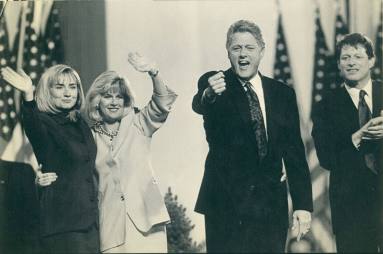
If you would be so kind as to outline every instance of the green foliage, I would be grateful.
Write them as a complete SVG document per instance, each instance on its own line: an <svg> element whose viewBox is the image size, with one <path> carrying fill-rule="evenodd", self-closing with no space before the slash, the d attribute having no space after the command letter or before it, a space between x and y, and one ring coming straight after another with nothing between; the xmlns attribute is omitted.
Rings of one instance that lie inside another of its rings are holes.
<svg viewBox="0 0 383 254"><path fill-rule="evenodd" d="M190 233L193 229L195 225L192 224L190 219L186 215L186 209L183 205L178 203L178 197L171 192L170 186L165 196L165 202L171 219L171 223L166 226L167 232L168 252L173 253L179 253L202 252L204 248L204 244L198 244L191 238Z"/></svg>

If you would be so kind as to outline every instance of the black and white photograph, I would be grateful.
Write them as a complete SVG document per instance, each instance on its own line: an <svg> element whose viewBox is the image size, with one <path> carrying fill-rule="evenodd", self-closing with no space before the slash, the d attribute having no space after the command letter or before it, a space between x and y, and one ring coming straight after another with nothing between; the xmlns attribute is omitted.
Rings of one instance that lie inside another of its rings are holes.
<svg viewBox="0 0 383 254"><path fill-rule="evenodd" d="M383 247L383 0L0 0L0 253L349 253L382 253Z"/></svg>

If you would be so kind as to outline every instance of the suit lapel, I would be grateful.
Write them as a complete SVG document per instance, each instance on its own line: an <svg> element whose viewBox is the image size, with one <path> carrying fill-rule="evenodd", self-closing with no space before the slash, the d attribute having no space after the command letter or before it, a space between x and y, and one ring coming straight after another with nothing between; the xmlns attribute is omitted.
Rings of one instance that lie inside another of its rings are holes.
<svg viewBox="0 0 383 254"><path fill-rule="evenodd" d="M376 117L380 115L380 111L383 110L382 107L382 95L383 97L382 90L382 84L379 82L375 81L373 82L372 83L372 94L373 108L372 117Z"/></svg>
<svg viewBox="0 0 383 254"><path fill-rule="evenodd" d="M267 128L268 142L268 151L270 151L270 147L271 141L275 135L275 124L272 120L273 117L278 115L276 111L275 113L273 105L276 105L277 102L272 103L271 100L272 102L273 93L271 89L273 87L268 83L270 82L261 75L260 76L262 81L262 85L264 96L265 105L266 117Z"/></svg>
<svg viewBox="0 0 383 254"><path fill-rule="evenodd" d="M237 111L244 124L246 127L248 135L253 144L256 144L256 137L254 131L252 130L252 126L250 118L250 113L249 104L246 96L245 91L242 85L236 76L230 68L225 73L225 78L228 88L228 92L233 100L233 103L237 109Z"/></svg>
<svg viewBox="0 0 383 254"><path fill-rule="evenodd" d="M346 129L353 129L351 130L359 129L359 120L358 111L345 87L343 87L339 88L337 95L338 94L336 102L337 103L337 107L341 112L337 114L337 116ZM334 112L328 112L331 114Z"/></svg>

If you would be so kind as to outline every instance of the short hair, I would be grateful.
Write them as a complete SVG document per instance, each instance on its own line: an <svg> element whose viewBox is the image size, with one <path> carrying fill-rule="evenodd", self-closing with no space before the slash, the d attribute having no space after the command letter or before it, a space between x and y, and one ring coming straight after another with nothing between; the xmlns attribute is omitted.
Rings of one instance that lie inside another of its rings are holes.
<svg viewBox="0 0 383 254"><path fill-rule="evenodd" d="M232 24L228 30L227 33L226 45L226 49L229 49L229 47L232 41L232 37L234 33L241 32L248 32L252 34L256 40L258 45L262 48L264 48L265 44L260 27L256 24L253 22L246 20L239 20Z"/></svg>
<svg viewBox="0 0 383 254"><path fill-rule="evenodd" d="M69 117L71 121L77 121L78 114L82 108L83 103L84 99L84 95L80 77L76 71L71 67L67 65L62 64L58 64L51 67L46 70L41 77L36 88L35 97L38 109L43 112L51 113L56 114L61 111L54 105L51 93L50 88L58 83L63 80L75 80L76 82L78 94L76 103L69 113Z"/></svg>
<svg viewBox="0 0 383 254"><path fill-rule="evenodd" d="M94 81L88 91L86 97L86 103L84 112L86 119L91 126L97 123L102 121L102 117L99 112L99 104L102 96L111 90L111 89L118 88L124 100L124 107L126 108L134 106L134 94L127 79L121 76L115 71L105 71L98 76Z"/></svg>
<svg viewBox="0 0 383 254"><path fill-rule="evenodd" d="M371 40L366 36L360 33L353 33L345 35L340 41L339 40L336 44L335 52L336 58L339 62L342 48L347 45L350 46L355 47L355 48L359 45L365 48L368 58L370 59L375 57L373 44Z"/></svg>

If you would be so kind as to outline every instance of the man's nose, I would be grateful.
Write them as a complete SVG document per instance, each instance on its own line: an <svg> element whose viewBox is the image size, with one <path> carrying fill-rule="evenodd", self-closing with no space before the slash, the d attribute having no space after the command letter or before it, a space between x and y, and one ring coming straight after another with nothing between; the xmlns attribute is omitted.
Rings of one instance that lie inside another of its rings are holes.
<svg viewBox="0 0 383 254"><path fill-rule="evenodd" d="M240 56L245 56L247 52L245 48L241 48L240 52Z"/></svg>

